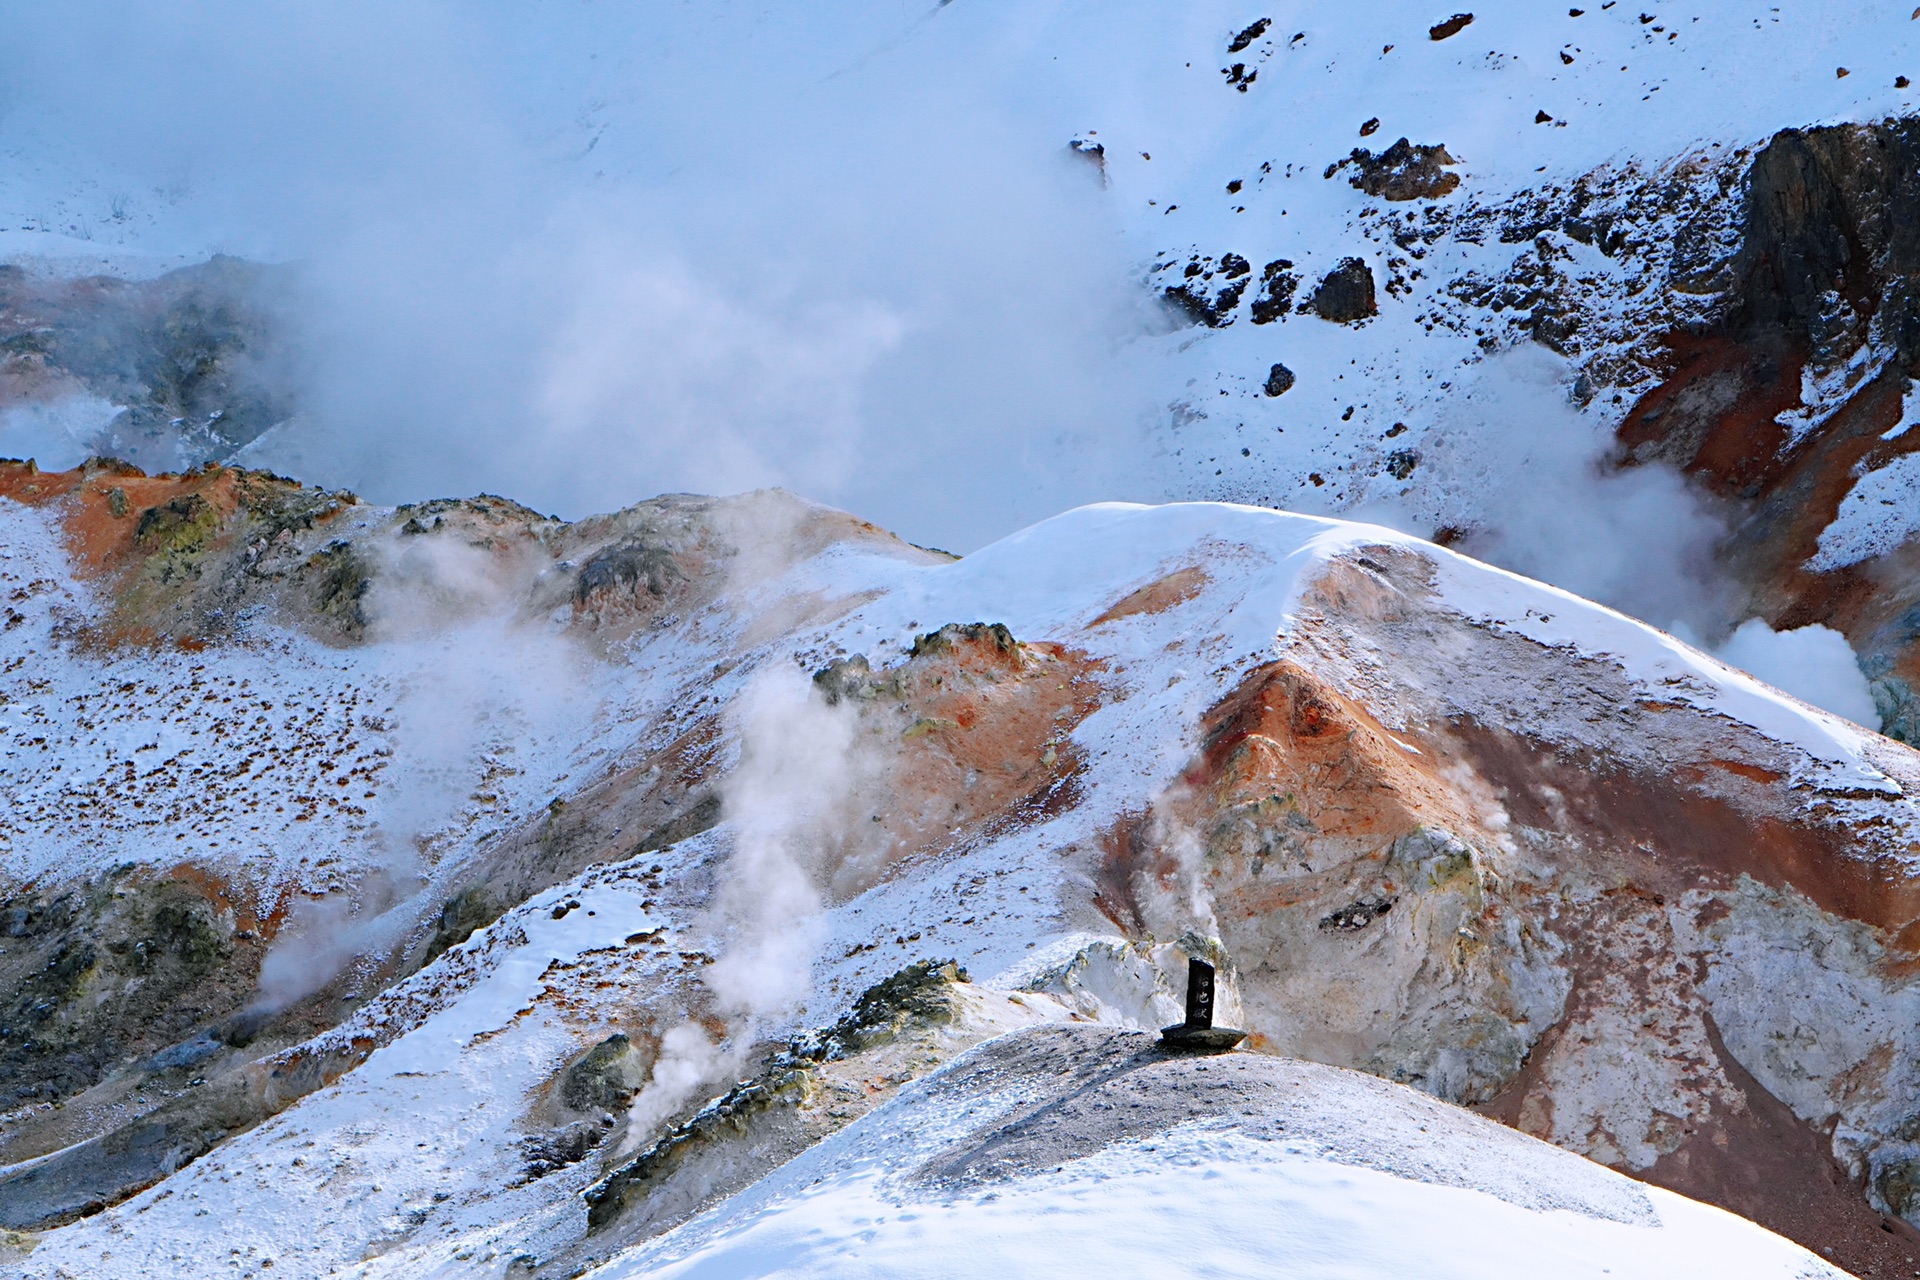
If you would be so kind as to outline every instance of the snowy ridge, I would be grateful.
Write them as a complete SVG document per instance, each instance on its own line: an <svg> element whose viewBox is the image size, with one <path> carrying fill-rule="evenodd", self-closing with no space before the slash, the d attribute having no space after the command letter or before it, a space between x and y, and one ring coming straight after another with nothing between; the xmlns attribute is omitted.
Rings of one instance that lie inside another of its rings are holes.
<svg viewBox="0 0 1920 1280"><path fill-rule="evenodd" d="M507 712L572 740L515 794L526 830L543 831L542 796L560 795L569 810L647 753L668 726L720 716L715 769L738 775L763 680L860 655L877 674L945 661L929 635L946 622L1001 621L1024 647L1019 687L1040 696L1070 668L1097 682L1098 701L1046 750L1075 762L1070 805L1013 821L968 815L795 915L741 916L722 908L759 821L735 799L714 832L624 857L629 835L587 870L542 890L318 1038L264 1061L272 1077L339 1076L124 1203L46 1235L22 1263L25 1276L112 1275L193 1266L208 1212L239 1214L233 1259L284 1275L461 1273L529 1252L587 1258L576 1195L607 1167L592 1158L532 1177L521 1170L553 1079L613 1024L660 1045L651 1072L680 1091L634 1105L654 1125L734 1068L745 1045L670 1031L714 1019L714 990L767 924L803 948L785 955L810 975L782 1005L760 1009L728 1033L779 1038L831 1021L856 996L920 956L947 956L1058 1017L1152 1026L1175 1015L1167 969L1182 961L1162 923L1142 938L1112 915L1112 833L1192 787L1206 719L1272 670L1314 671L1376 708L1406 769L1442 759L1449 716L1535 735L1545 747L1612 750L1661 774L1677 759L1762 759L1796 781L1747 803L1812 824L1844 821L1793 796L1802 783L1859 811L1857 859L1911 858L1911 802L1886 767L1911 765L1834 718L1791 700L1616 612L1375 526L1228 505L1103 505L1069 512L958 561L929 564L847 540L598 651L582 647L558 717L521 688ZM1181 1170L1233 1163L1218 1211L1270 1195L1297 1207L1270 1245L1316 1259L1337 1238L1327 1196L1355 1193L1378 1211L1504 1222L1519 1257L1551 1237L1626 1267L1670 1249L1747 1249L1757 1268L1812 1265L1773 1241L1671 1197L1657 1200L1667 1229L1568 1223L1457 1190L1412 1189L1394 1172L1343 1172L1313 1155L1180 1120L1165 1141L1105 1148L1034 1189L1076 1215L1087 1185L1114 1189L1114 1214ZM290 632L269 634L304 661L259 661L252 639L176 657L98 656L43 638L66 684L117 681L132 662L151 674L177 663L244 664L256 698L290 703L315 668L403 681L506 636L468 619L404 639L337 651ZM819 1228L819 1252L795 1254L795 1268L841 1266L838 1238L897 1194L857 1162L802 1195L803 1170L755 1195L785 1199L731 1234L691 1228L657 1247L696 1260ZM1504 894L1503 879L1538 876L1491 801L1461 799L1457 831L1393 845L1488 865L1485 894ZM451 831L407 915L523 835L491 835L459 788L443 789L443 811L412 810L423 831ZM1792 894L1771 906L1728 888L1742 910L1726 926L1727 984L1752 981L1776 959L1744 948L1783 910L1808 913L1815 932L1844 926ZM1395 617L1504 645L1502 662L1436 684L1427 664L1453 646L1393 651ZM965 726L912 709L865 730L892 750L969 751ZM1845 1130L1861 1161L1891 1160L1904 1083L1892 1082ZM1815 1072L1795 1103L1817 1117L1847 1085L1851 1062L1804 1063L1790 1055L1756 1072ZM1193 891L1232 926L1215 946L1245 945L1229 855ZM926 1211L937 1231L1013 1231L988 1201L961 1198ZM1609 737L1610 680L1647 705L1655 739ZM381 710L393 740L440 705L395 694ZM496 752L484 734L435 766L463 778ZM254 874L248 853L208 844L200 856L233 876ZM1550 691L1570 714L1542 719L1515 695ZM1387 916L1394 937L1418 937L1426 906ZM1865 976L1857 997L1876 1010L1905 997ZM917 802L882 791L856 795L854 814ZM383 873L361 864L361 919L393 899L363 892ZM1716 1008L1729 1042L1771 1034ZM1270 981L1249 955L1235 1007ZM261 806L302 781L263 771ZM1856 943L1862 974L1875 974L1881 942ZM314 859L315 871L354 881L354 864ZM1335 904L1369 892L1364 881L1325 888ZM1183 901L1144 905L1208 927ZM1315 947L1341 944L1308 916ZM1535 942L1535 966L1561 953ZM1365 1265L1397 1267L1390 1249Z"/></svg>
<svg viewBox="0 0 1920 1280"><path fill-rule="evenodd" d="M1062 1103L1062 1088L1021 1078L1021 1069L1073 1060L1059 1033L1037 1031L990 1043L931 1077L718 1211L590 1274L597 1276L946 1275L959 1257L978 1275L1043 1266L1124 1275L1159 1275L1169 1259L1218 1274L1389 1275L1411 1270L1434 1276L1667 1276L1679 1267L1798 1278L1840 1274L1817 1259L1716 1210L1628 1182L1397 1088L1344 1072L1274 1061L1142 1064L1144 1037L1097 1032L1067 1042L1102 1045L1111 1065L1076 1117L1053 1121L1057 1140L1078 1156L1076 1126L1111 1108L1231 1108L1235 1118L1190 1119L1149 1136L1124 1137L1077 1159L955 1179L929 1175ZM1208 1071L1232 1077L1231 1097L1190 1101L1180 1094L1206 1090Z"/></svg>

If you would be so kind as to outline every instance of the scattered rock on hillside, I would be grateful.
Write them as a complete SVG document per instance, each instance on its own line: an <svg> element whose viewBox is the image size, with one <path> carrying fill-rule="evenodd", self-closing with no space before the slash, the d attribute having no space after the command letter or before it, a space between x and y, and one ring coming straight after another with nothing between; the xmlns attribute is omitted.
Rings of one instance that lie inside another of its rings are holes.
<svg viewBox="0 0 1920 1280"><path fill-rule="evenodd" d="M1264 385L1265 394L1270 397L1278 397L1292 388L1295 384L1296 378L1292 371L1283 364L1276 362L1271 367Z"/></svg>
<svg viewBox="0 0 1920 1280"><path fill-rule="evenodd" d="M1161 295L1174 311L1189 322L1220 328L1232 324L1232 313L1239 304L1250 282L1251 265L1246 258L1228 251L1218 259L1197 256L1190 259L1182 270L1182 282L1164 288ZM1211 286L1217 278L1221 284L1216 293Z"/></svg>
<svg viewBox="0 0 1920 1280"><path fill-rule="evenodd" d="M1264 17L1257 20L1239 32L1228 45L1228 53L1232 54L1241 52L1262 36L1271 25L1271 19Z"/></svg>
<svg viewBox="0 0 1920 1280"><path fill-rule="evenodd" d="M1261 291L1250 305L1250 316L1254 324L1266 324L1282 317L1290 309L1298 284L1298 276L1291 271L1292 261L1285 259L1277 259L1266 264L1261 273Z"/></svg>
<svg viewBox="0 0 1920 1280"><path fill-rule="evenodd" d="M1460 181L1458 174L1444 172L1443 167L1458 164L1443 144L1413 144L1404 135L1377 155L1364 148L1355 148L1347 158L1329 166L1324 176L1330 178L1342 168L1352 164L1356 171L1350 178L1350 185L1370 195L1392 201L1441 198L1458 188Z"/></svg>

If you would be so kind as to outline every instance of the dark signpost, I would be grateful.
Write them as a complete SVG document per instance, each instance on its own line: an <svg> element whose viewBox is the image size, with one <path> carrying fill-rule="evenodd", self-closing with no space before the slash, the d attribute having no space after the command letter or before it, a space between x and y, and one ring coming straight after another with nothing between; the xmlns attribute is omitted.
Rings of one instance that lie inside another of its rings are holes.
<svg viewBox="0 0 1920 1280"><path fill-rule="evenodd" d="M1189 959L1189 967L1185 1025L1198 1028L1212 1027L1215 989L1215 970L1209 963L1198 959Z"/></svg>
<svg viewBox="0 0 1920 1280"><path fill-rule="evenodd" d="M1216 976L1213 965L1196 958L1190 958L1186 1002L1186 1015L1184 1023L1162 1029L1162 1042L1169 1048L1194 1051L1220 1051L1233 1048L1246 1038L1247 1032L1238 1029L1213 1026Z"/></svg>

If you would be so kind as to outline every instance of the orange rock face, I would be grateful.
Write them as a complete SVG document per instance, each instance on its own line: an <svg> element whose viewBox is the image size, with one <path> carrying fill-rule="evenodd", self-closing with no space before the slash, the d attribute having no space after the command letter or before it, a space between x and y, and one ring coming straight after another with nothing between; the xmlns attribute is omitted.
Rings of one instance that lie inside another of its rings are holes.
<svg viewBox="0 0 1920 1280"><path fill-rule="evenodd" d="M1479 1107L1535 1135L1745 1214L1857 1266L1892 1265L1920 1243L1887 1209L1910 1211L1904 1125L1918 1098L1899 1010L1920 1006L1912 949L1920 907L1913 840L1891 792L1874 799L1787 781L1801 770L1781 743L1674 699L1625 696L1600 663L1551 651L1447 612L1416 559L1381 547L1333 563L1310 593L1287 657L1256 669L1207 713L1192 764L1151 807L1108 832L1097 879L1101 909L1142 944L1192 930L1217 938L1261 1048L1373 1071ZM1920 782L1913 757L1889 743L1879 763L1907 786ZM1525 668L1527 684L1496 696L1486 673ZM1800 1034L1829 1038L1818 1055L1788 1046Z"/></svg>

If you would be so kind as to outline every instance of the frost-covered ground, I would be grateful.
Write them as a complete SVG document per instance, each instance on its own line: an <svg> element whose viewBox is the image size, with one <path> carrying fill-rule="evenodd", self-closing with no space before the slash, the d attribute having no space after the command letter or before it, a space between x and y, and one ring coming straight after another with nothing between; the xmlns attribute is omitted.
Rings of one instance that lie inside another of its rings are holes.
<svg viewBox="0 0 1920 1280"><path fill-rule="evenodd" d="M77 876L124 863L163 866L191 857L241 869L269 894L290 881L315 892L371 866L427 871L444 851L526 818L572 778L601 766L618 729L600 721L619 701L604 669L557 638L481 625L354 650L331 647L263 619L248 627L246 640L212 653L164 647L90 647L76 642L76 629L99 613L93 586L81 580L45 512L0 502L0 587L9 599L0 647L1 871L23 881L49 875Z"/></svg>
<svg viewBox="0 0 1920 1280"><path fill-rule="evenodd" d="M1875 858L1912 846L1899 825L1909 818L1882 739L1812 710L1614 611L1381 528L1238 506L1084 507L944 564L848 542L652 633L566 686L568 749L538 752L545 769L620 766L683 696L753 704L766 674L860 653L880 670L904 658L918 636L950 619L1002 621L1028 644L1052 642L1091 654L1109 694L1070 734L1083 768L1073 806L1041 821L967 836L841 900L780 897L783 880L739 856L742 833L769 819L734 806L718 832L597 868L536 896L309 1047L381 1044L364 1064L125 1203L46 1235L19 1265L27 1276L249 1273L272 1258L274 1275L494 1273L513 1257L575 1242L591 1161L531 1180L521 1175L526 1109L555 1071L634 1009L667 1018L701 956L795 966L799 975L752 974L786 997L743 1010L743 1031L776 1036L830 1020L855 994L922 954L954 955L988 986L1017 990L1115 932L1089 905L1085 870L1104 831L1152 802L1190 760L1198 720L1263 663L1308 655L1316 628L1302 604L1335 560L1404 550L1432 560L1435 598L1475 626L1617 673L1648 702L1697 710L1701 751L1725 725L1747 726L1776 748L1809 812L1850 804L1872 819ZM1231 1223L1232 1242L1201 1243L1200 1263L1230 1275L1276 1255L1313 1274L1391 1275L1409 1259L1515 1275L1544 1256L1649 1275L1666 1262L1733 1250L1761 1274L1805 1264L1803 1255L1720 1213L1656 1194L1649 1215L1626 1224L1502 1202L1471 1185L1434 1188L1396 1168L1358 1170L1213 1126L1116 1146L988 1196L906 1203L872 1162L837 1165L844 1143L611 1274L640 1274L672 1255L676 1275L832 1274L857 1252L877 1275L973 1235L982 1273L1027 1247L1122 1258L1176 1224ZM183 656L94 655L39 633L20 641L12 665L53 689L111 688L125 678L191 681L193 663L246 672L257 701L316 700L316 670L356 687L378 672L398 690L423 672L406 640L342 653L288 632ZM1622 738L1603 713L1530 670L1480 670L1441 695L1464 707L1527 706L1531 732L1664 769L1673 740ZM727 1051L701 1034L668 1044L636 1114L669 1115L728 1070ZM330 809L314 811L300 845L197 845L196 860L243 876L301 853L324 868L359 819ZM226 704L202 696L166 713L186 773L224 758ZM447 871L489 847L468 797L448 788L445 812L417 811L426 830L468 822L441 850ZM139 810L114 807L89 844L167 864L173 848L140 839ZM40 548L31 576L65 571L36 511L14 509L16 559ZM404 738L440 706L392 695L367 743ZM689 890L714 875L766 900L745 915L714 914ZM792 600L845 602L837 619L770 636L754 620L781 617ZM1107 1016L1154 1025L1175 1009L1149 986L1115 994ZM905 1099L846 1142L887 1147L918 1104ZM439 665L464 663L463 645L504 643L463 624L424 652ZM1187 594L1129 611L1115 605L1196 566ZM599 771L566 779L547 771L521 785L527 799L592 783ZM479 738L442 762L454 777L485 765L494 747ZM302 783L267 770L254 783L264 807ZM60 849L35 837L16 850L45 872ZM948 1110L927 1142L951 1140L961 1119ZM791 743L812 758L833 751L830 738ZM1498 1128L1461 1129L1462 1153ZM852 769L806 774L831 789Z"/></svg>
<svg viewBox="0 0 1920 1280"><path fill-rule="evenodd" d="M727 1205L630 1256L588 1273L601 1278L987 1276L1045 1271L1059 1274L1350 1277L1666 1277L1686 1273L1807 1278L1840 1274L1810 1254L1722 1211L1636 1184L1398 1089L1344 1073L1268 1061L1248 1067L1226 1058L1162 1065L1151 1085L1126 1092L1125 1037L1112 1049L1119 1087L1095 1088L1086 1106L1178 1109L1172 1098L1209 1074L1233 1074L1232 1100L1215 1102L1225 1114L1099 1145L1065 1139L1066 1152L970 1181L928 1175L1058 1101L1028 1079L1009 1087L982 1064L1021 1056L1020 1032L944 1070Z"/></svg>

